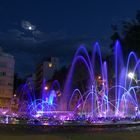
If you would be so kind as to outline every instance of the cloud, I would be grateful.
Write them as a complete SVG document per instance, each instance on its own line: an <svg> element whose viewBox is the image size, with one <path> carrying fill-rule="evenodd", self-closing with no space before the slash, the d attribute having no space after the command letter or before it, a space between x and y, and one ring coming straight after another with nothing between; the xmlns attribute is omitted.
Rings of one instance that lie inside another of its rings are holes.
<svg viewBox="0 0 140 140"><path fill-rule="evenodd" d="M48 33L40 31L41 30L36 30L32 32L33 37L37 40L36 41L40 42L44 42L48 41L48 42L56 40L59 40L67 38L67 35L62 31L52 32L48 32Z"/></svg>
<svg viewBox="0 0 140 140"><path fill-rule="evenodd" d="M48 41L40 42L33 41L34 38L30 38L30 39L25 37L25 39L12 41L1 41L2 46L4 50L5 51L13 55L14 55L16 62L16 67L15 65L16 70L21 76L25 76L29 74L34 72L36 67L36 64L40 62L43 58L52 57L50 56L58 57L60 60L61 64L67 64L71 62L75 52L78 47L82 44L86 44L87 51L88 50L92 50L92 43L94 42L94 38L90 37L84 38L81 37L77 38L69 38L52 40ZM101 50L105 50L103 53L103 54L108 53L108 48L106 47L102 47L101 45Z"/></svg>
<svg viewBox="0 0 140 140"><path fill-rule="evenodd" d="M78 47L81 44L90 42L94 41L90 38L70 38L60 39L48 41L32 43L30 42L33 42L32 37L28 42L26 37L25 39L26 41L22 40L17 40L13 41L9 40L10 41L5 40L1 41L2 46L5 51L13 55L14 55L16 62L16 73L17 71L20 75L24 75L24 76L30 73L34 72L37 63L38 63L44 58L52 56L59 57L61 62L64 64L65 63L70 62L75 51ZM91 45L90 48L92 48Z"/></svg>
<svg viewBox="0 0 140 140"><path fill-rule="evenodd" d="M21 23L22 28L26 29L24 30L29 30L34 31L36 28L36 26L32 24L28 21L23 20Z"/></svg>
<svg viewBox="0 0 140 140"><path fill-rule="evenodd" d="M38 40L31 34L27 34L26 32L18 30L19 29L10 29L4 32L0 32L0 41L15 42L15 43L19 42L25 44L34 44L40 41Z"/></svg>
<svg viewBox="0 0 140 140"><path fill-rule="evenodd" d="M10 29L5 32L0 32L0 43L5 51L13 55L14 55L16 62L16 67L15 65L16 70L20 75L24 76L30 73L34 72L37 63L41 61L44 57L51 57L49 56L59 57L61 62L63 63L67 63L71 61L74 54L74 53L81 43L82 44L87 44L88 51L92 49L92 45L91 45L96 39L92 37L87 36L87 37L83 36L75 37L70 37L64 32L60 30L61 31L53 32L49 32L49 33L41 31L40 30L36 28L36 26L27 21L22 21L22 28L24 29L19 28L15 29ZM29 26L32 26L34 30L30 32L26 31ZM103 53L106 53L108 49L106 47L106 51ZM105 50L104 46L102 50Z"/></svg>
<svg viewBox="0 0 140 140"><path fill-rule="evenodd" d="M0 40L10 40L8 39L12 40L15 40L20 39L23 35L24 37L24 32L20 31L17 29L10 29L4 32L0 32Z"/></svg>
<svg viewBox="0 0 140 140"><path fill-rule="evenodd" d="M32 44L36 44L37 42L37 40L33 37L26 36L28 37L24 36L23 36L20 41L21 42L24 44L28 44L26 45Z"/></svg>
<svg viewBox="0 0 140 140"><path fill-rule="evenodd" d="M20 31L17 29L12 29L8 30L8 31L7 35L8 33L9 37L16 38L23 38L21 37L25 35L25 33L21 31Z"/></svg>
<svg viewBox="0 0 140 140"><path fill-rule="evenodd" d="M25 20L23 20L22 19L21 24L20 24L16 22L12 23L14 28L8 29L7 30L3 32L4 31L0 31L0 40L14 41L18 41L23 43L26 44L30 43L31 44L46 42L49 42L54 40L58 40L65 39L67 35L66 34L66 33L61 30L60 31L46 32L40 30L36 28L37 27L30 22ZM28 28L31 27L31 30ZM29 30L31 31L28 31Z"/></svg>
<svg viewBox="0 0 140 140"><path fill-rule="evenodd" d="M36 30L32 32L32 34L35 39L40 42L45 41L48 39L47 33L45 33L39 30Z"/></svg>

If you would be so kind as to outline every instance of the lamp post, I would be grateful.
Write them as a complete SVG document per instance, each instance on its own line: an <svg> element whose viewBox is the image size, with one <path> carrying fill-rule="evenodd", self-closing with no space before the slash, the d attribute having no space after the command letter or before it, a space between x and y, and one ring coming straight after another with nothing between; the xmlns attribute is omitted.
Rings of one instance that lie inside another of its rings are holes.
<svg viewBox="0 0 140 140"><path fill-rule="evenodd" d="M47 91L48 90L48 86L46 86L43 88Z"/></svg>
<svg viewBox="0 0 140 140"><path fill-rule="evenodd" d="M135 78L135 74L131 72L129 72L128 75L129 78L134 80L138 86L138 83L140 80L138 80ZM135 108L135 116L138 116L140 111L139 112L139 107L137 105ZM140 91L139 90L139 88L137 88L136 92Z"/></svg>
<svg viewBox="0 0 140 140"><path fill-rule="evenodd" d="M131 72L128 73L128 78L133 79L136 83L137 85L137 82L140 81L140 80L137 80L135 77L135 74Z"/></svg>

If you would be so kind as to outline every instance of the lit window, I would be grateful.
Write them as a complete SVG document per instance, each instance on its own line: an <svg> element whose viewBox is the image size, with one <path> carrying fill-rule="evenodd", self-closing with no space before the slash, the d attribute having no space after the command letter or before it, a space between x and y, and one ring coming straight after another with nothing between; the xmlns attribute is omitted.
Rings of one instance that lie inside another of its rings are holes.
<svg viewBox="0 0 140 140"><path fill-rule="evenodd" d="M52 63L50 63L48 65L50 69L52 67Z"/></svg>

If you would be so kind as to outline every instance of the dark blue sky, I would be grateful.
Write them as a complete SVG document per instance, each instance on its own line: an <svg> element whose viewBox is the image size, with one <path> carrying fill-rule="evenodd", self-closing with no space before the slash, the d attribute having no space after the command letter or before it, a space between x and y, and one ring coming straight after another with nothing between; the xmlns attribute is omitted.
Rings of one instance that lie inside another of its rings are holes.
<svg viewBox="0 0 140 140"><path fill-rule="evenodd" d="M33 72L36 63L44 57L53 56L57 56L61 58L61 61L66 62L63 60L70 60L74 52L80 43L86 43L89 50L91 44L96 41L99 41L102 47L103 52L109 52L108 47L110 43L110 39L109 38L112 32L110 25L113 24L120 24L122 20L130 20L135 18L136 11L140 9L140 0L77 0L0 0L0 42L5 51L7 51L15 56L16 62L16 71L22 75L25 75L29 73ZM33 30L28 29L29 26L31 26Z"/></svg>

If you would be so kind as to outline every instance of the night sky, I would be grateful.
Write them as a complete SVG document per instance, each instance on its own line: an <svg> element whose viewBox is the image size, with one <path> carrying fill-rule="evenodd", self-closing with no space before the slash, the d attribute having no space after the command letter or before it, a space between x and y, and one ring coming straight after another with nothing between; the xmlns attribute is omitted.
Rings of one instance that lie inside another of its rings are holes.
<svg viewBox="0 0 140 140"><path fill-rule="evenodd" d="M109 47L110 41L110 36L112 33L111 24L120 24L122 20L130 20L135 18L136 11L140 8L140 0L0 0L0 43L4 50L5 51L14 55L15 57L16 63L15 67L17 72L22 76L24 76L33 72L35 68L36 63L40 61L44 57L55 56L60 58L61 62L65 64L71 60L75 50L81 44L86 44L88 49L91 49L91 44L94 42L99 41L102 47L103 53L110 53Z"/></svg>

